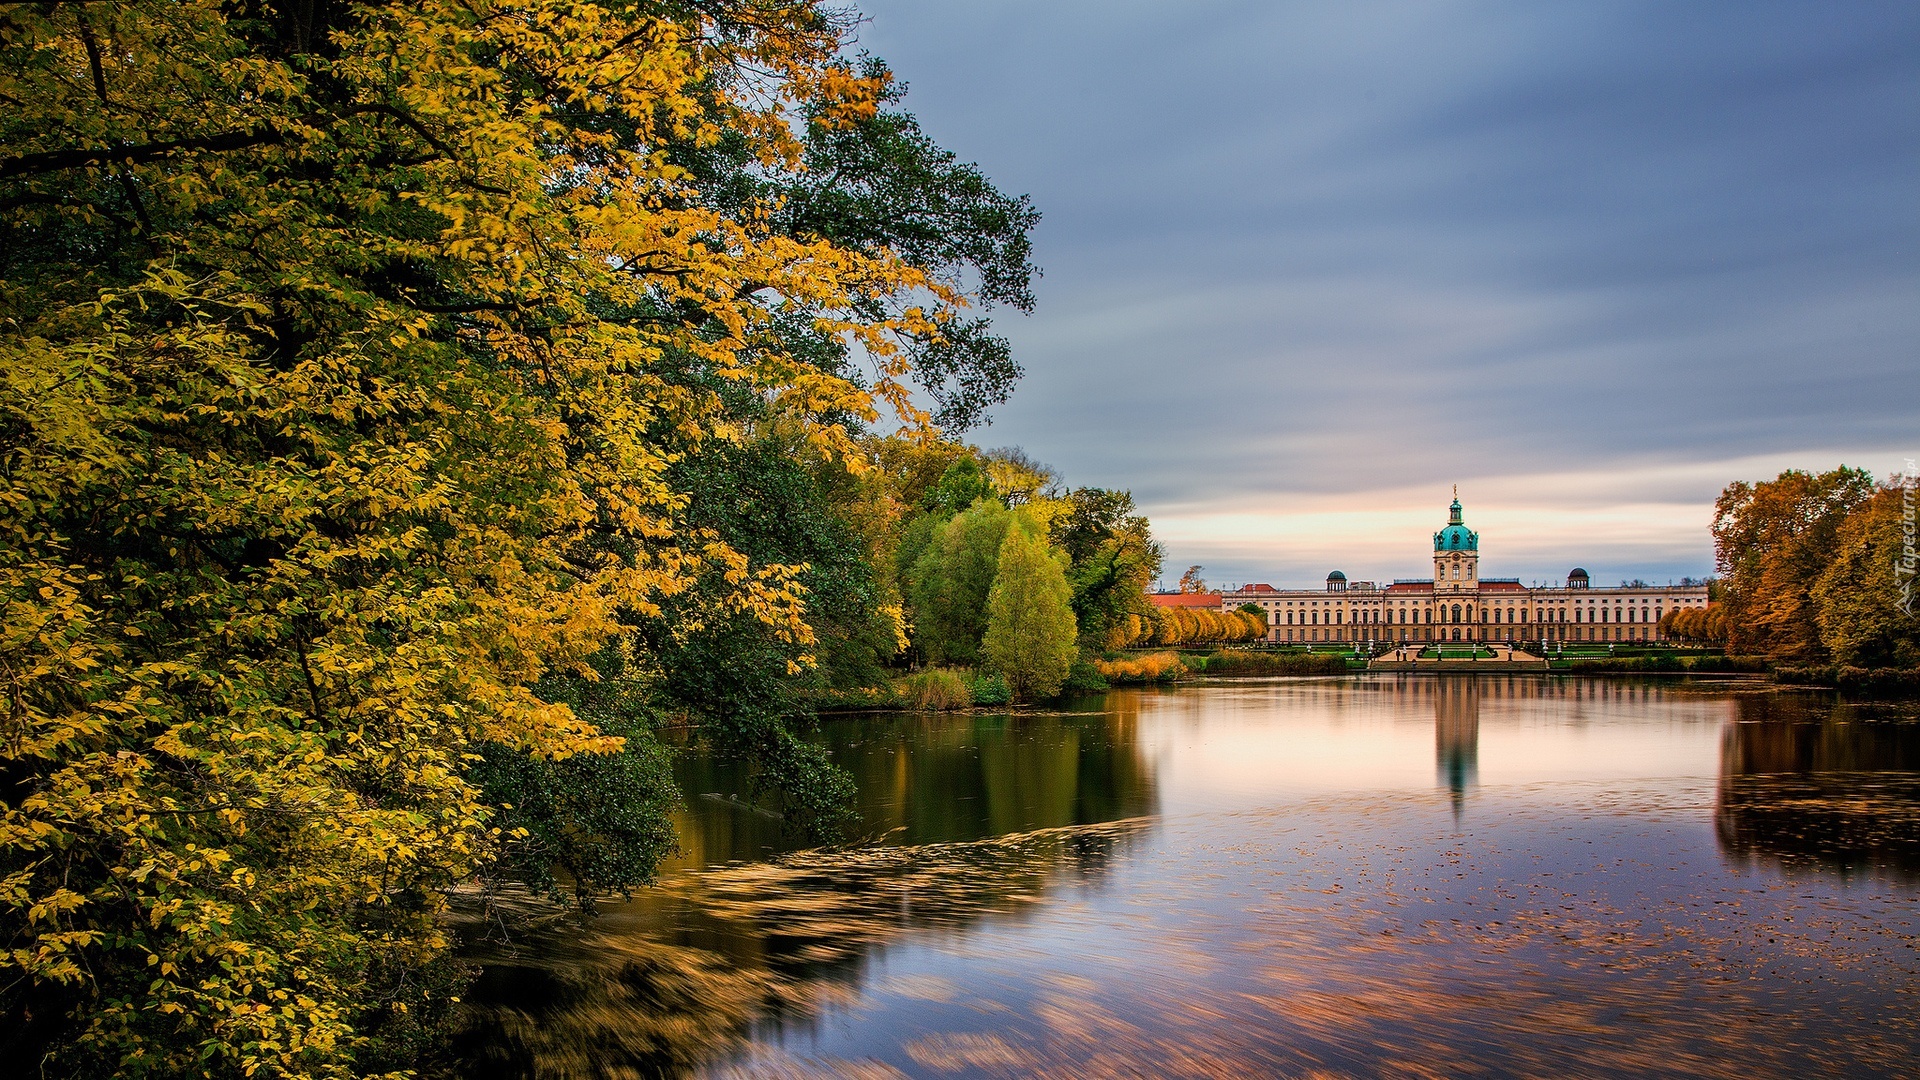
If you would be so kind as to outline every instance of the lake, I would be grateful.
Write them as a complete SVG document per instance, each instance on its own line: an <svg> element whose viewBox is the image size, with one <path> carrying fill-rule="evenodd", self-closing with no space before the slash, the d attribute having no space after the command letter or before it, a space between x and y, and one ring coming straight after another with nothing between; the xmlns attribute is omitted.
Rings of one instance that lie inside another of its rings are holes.
<svg viewBox="0 0 1920 1080"><path fill-rule="evenodd" d="M741 800L739 776L692 752L683 762L682 854L657 886L590 919L490 948L461 1050L475 1075L775 1077L1918 1076L1920 1064L1920 725L1914 705L1856 706L1750 683L1515 676L1233 680L1108 694L1059 711L833 718L820 736L859 782L863 845L795 854L778 818Z"/></svg>

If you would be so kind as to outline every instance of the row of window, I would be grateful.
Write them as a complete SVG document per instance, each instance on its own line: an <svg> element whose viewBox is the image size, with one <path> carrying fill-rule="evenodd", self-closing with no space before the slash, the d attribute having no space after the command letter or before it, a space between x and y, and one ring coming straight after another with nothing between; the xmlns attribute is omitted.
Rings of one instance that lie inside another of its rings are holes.
<svg viewBox="0 0 1920 1080"><path fill-rule="evenodd" d="M1424 620L1422 609L1356 610L1354 623L1377 623L1383 621L1390 623L1474 622L1474 605L1455 604L1450 607L1442 604L1437 613L1428 613ZM1572 622L1627 623L1657 623L1664 613L1663 606L1646 607L1618 606L1610 610L1604 606L1583 609L1576 604L1571 610ZM1478 621L1497 623L1529 623L1529 608L1515 608L1482 607ZM1538 609L1538 613L1545 622L1568 622L1569 608ZM1321 613L1301 611L1300 624L1321 625ZM1345 624L1344 611L1328 611L1325 623L1330 624ZM1295 625L1295 612L1288 610L1285 621L1287 625Z"/></svg>
<svg viewBox="0 0 1920 1080"><path fill-rule="evenodd" d="M1643 626L1622 628L1617 626L1596 628L1592 626L1578 628L1559 626L1541 630L1538 635L1507 630L1489 630L1484 637L1477 637L1473 628L1456 627L1438 629L1385 631L1382 636L1385 640L1423 642L1447 639L1450 632L1452 640L1475 640L1530 641L1542 636L1555 641L1649 641L1657 636L1651 628ZM1332 629L1286 629L1281 639L1287 641L1326 641L1349 640L1345 635L1337 635ZM1374 640L1370 630L1365 639Z"/></svg>

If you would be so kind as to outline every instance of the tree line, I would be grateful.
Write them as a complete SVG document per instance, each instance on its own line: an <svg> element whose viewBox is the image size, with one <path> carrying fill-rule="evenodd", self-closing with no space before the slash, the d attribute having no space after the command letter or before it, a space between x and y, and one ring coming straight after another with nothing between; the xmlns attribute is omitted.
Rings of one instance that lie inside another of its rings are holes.
<svg viewBox="0 0 1920 1080"><path fill-rule="evenodd" d="M1661 636L1668 639L1706 645L1723 645L1727 637L1726 608L1724 604L1711 604L1706 608L1676 608L1663 615L1658 622L1658 629Z"/></svg>
<svg viewBox="0 0 1920 1080"><path fill-rule="evenodd" d="M1252 642L1264 639L1269 627L1266 611L1248 603L1233 611L1218 611L1206 608L1157 607L1140 614L1131 614L1109 639L1110 648L1123 648Z"/></svg>

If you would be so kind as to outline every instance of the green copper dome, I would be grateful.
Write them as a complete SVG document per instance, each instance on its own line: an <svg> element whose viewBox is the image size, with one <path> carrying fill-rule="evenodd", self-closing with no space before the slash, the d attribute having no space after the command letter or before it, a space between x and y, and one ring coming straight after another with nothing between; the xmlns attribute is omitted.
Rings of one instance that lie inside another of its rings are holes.
<svg viewBox="0 0 1920 1080"><path fill-rule="evenodd" d="M1449 525L1434 535L1435 551L1477 551L1477 533L1464 527L1462 506L1456 496L1450 507Z"/></svg>

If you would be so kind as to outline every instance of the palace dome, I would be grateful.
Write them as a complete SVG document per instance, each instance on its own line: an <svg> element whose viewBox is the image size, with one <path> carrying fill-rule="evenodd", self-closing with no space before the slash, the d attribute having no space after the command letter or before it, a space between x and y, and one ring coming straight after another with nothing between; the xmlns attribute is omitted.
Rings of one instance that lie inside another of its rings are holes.
<svg viewBox="0 0 1920 1080"><path fill-rule="evenodd" d="M1449 507L1449 525L1434 535L1434 543L1435 551L1477 551L1477 533L1464 527L1462 506L1456 496Z"/></svg>
<svg viewBox="0 0 1920 1080"><path fill-rule="evenodd" d="M1332 581L1336 580L1345 581L1346 577L1342 571L1338 570L1334 570L1328 575L1327 580Z"/></svg>

